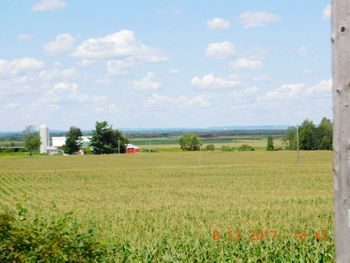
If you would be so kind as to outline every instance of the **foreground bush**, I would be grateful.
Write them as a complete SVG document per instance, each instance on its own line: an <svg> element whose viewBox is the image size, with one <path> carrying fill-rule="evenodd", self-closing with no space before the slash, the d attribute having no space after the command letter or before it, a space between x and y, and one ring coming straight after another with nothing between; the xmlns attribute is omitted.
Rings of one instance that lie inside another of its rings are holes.
<svg viewBox="0 0 350 263"><path fill-rule="evenodd" d="M0 262L106 262L108 254L108 247L96 239L94 230L90 230L83 232L80 225L70 213L61 218L56 218L50 221L43 217L37 216L33 220L28 220L26 210L21 208L16 213L8 212L0 214Z"/></svg>

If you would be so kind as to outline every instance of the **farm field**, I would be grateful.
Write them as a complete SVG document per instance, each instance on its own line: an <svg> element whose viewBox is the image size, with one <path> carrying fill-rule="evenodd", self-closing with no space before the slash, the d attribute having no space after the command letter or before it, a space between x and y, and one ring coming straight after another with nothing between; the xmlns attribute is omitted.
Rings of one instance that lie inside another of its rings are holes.
<svg viewBox="0 0 350 263"><path fill-rule="evenodd" d="M29 209L30 214L38 213L48 218L71 211L85 227L94 225L98 230L99 238L115 243L120 248L112 260L128 262L152 261L171 262L200 262L204 261L253 262L334 262L332 170L331 166L332 152L328 151L301 152L301 162L298 166L295 162L295 152L289 151L267 152L211 152L161 153L126 155L82 156L41 156L29 157L17 156L0 157L0 203L2 208L14 207L18 203Z"/></svg>
<svg viewBox="0 0 350 263"><path fill-rule="evenodd" d="M266 138L260 139L235 139L231 138L233 139L228 139L222 142L213 140L204 140L203 143L202 148L205 149L205 148L208 144L212 144L214 145L216 149L220 149L222 146L226 146L238 148L239 147L243 144L245 144L249 145L253 147L257 150L266 150ZM169 141L164 140L163 144L152 144L152 140L147 144L146 142L142 141L133 140L130 142L134 143L142 148L147 149L154 149L165 150L167 149L172 150L177 149L181 150L178 141L175 142L177 143L169 143ZM275 138L274 143L275 148L284 148L283 143L281 139L276 139Z"/></svg>

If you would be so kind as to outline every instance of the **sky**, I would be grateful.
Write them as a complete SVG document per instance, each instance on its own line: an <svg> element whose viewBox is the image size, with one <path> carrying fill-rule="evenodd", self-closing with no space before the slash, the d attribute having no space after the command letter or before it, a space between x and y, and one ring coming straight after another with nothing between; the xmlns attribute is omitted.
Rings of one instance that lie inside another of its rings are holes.
<svg viewBox="0 0 350 263"><path fill-rule="evenodd" d="M25 126L47 124L50 129L67 129L71 126L92 130L96 121L106 120L116 128L194 128L248 125L294 125L308 118L318 123L323 116L332 118L331 75L330 0L287 1L273 0L218 1L200 0L187 1L85 0L0 0L0 131L23 130Z"/></svg>

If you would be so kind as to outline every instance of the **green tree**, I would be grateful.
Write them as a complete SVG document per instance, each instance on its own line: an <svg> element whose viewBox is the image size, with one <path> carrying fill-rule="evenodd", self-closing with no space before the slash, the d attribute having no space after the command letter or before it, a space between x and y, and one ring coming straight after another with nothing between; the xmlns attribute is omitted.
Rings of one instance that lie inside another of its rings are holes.
<svg viewBox="0 0 350 263"><path fill-rule="evenodd" d="M316 144L316 128L312 121L308 120L305 120L302 124L299 131L300 131L300 149L305 150L312 150L317 149Z"/></svg>
<svg viewBox="0 0 350 263"><path fill-rule="evenodd" d="M285 147L285 149L292 150L296 150L296 128L294 127L289 127L284 137L283 136L283 140Z"/></svg>
<svg viewBox="0 0 350 263"><path fill-rule="evenodd" d="M95 154L105 154L116 153L120 152L121 153L125 153L127 145L129 141L119 130L113 130L112 126L111 126L105 121L100 122L96 122L95 130L92 131L91 145Z"/></svg>
<svg viewBox="0 0 350 263"><path fill-rule="evenodd" d="M69 154L73 154L80 150L82 145L82 133L80 129L81 128L74 127L70 127L69 131L67 132L66 137L65 145L63 146L64 152Z"/></svg>
<svg viewBox="0 0 350 263"><path fill-rule="evenodd" d="M206 146L206 150L209 151L215 151L215 145L213 144L209 144Z"/></svg>
<svg viewBox="0 0 350 263"><path fill-rule="evenodd" d="M184 133L180 139L179 141L181 149L185 151L199 151L202 144L198 137L195 133Z"/></svg>
<svg viewBox="0 0 350 263"><path fill-rule="evenodd" d="M40 146L40 137L38 133L35 129L34 126L30 125L31 126L27 126L23 132L24 134L24 145L27 151L29 151L31 157L33 152L38 150Z"/></svg>
<svg viewBox="0 0 350 263"><path fill-rule="evenodd" d="M323 150L330 150L332 149L333 133L333 129L331 121L328 118L324 117L321 122L317 128L317 143L318 149Z"/></svg>
<svg viewBox="0 0 350 263"><path fill-rule="evenodd" d="M266 150L269 151L274 151L273 137L272 136L268 136L267 141L267 145Z"/></svg>

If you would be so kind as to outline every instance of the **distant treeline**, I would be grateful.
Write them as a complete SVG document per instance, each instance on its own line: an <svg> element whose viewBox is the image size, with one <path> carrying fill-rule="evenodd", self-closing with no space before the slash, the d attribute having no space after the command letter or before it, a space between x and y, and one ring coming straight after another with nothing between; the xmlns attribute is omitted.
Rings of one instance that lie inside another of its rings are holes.
<svg viewBox="0 0 350 263"><path fill-rule="evenodd" d="M332 122L327 118L325 116L317 127L311 120L306 120L300 125L299 130L299 146L301 150L332 150L333 132ZM283 139L286 149L295 150L297 149L297 127L288 127L286 134Z"/></svg>
<svg viewBox="0 0 350 263"><path fill-rule="evenodd" d="M279 130L261 129L256 130L228 130L216 131L218 130L212 131L193 131L201 138L216 138L225 136L229 137L236 136L262 136L266 137L266 135L271 135L283 137L286 131L287 130ZM175 137L177 136L179 137L185 132L181 131L174 131L172 132L125 132L129 138L146 138Z"/></svg>

